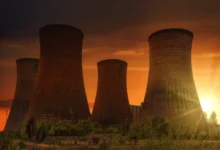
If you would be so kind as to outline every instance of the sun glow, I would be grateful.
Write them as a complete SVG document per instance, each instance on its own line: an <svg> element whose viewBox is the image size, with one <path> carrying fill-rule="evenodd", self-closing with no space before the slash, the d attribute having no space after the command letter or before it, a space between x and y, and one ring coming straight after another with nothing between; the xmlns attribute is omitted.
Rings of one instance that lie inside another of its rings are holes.
<svg viewBox="0 0 220 150"><path fill-rule="evenodd" d="M202 100L201 98L200 104L201 102L201 106L204 112L205 112L209 115L213 110L212 102L210 98L203 98Z"/></svg>

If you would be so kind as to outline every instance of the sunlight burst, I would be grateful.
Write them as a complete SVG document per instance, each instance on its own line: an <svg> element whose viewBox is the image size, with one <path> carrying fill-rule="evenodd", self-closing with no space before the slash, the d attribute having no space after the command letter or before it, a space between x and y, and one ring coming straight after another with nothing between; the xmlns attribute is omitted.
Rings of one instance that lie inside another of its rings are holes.
<svg viewBox="0 0 220 150"><path fill-rule="evenodd" d="M200 103L201 101L201 106L203 110L204 111L209 114L212 110L213 110L211 100L207 98L203 98L205 99L201 99Z"/></svg>

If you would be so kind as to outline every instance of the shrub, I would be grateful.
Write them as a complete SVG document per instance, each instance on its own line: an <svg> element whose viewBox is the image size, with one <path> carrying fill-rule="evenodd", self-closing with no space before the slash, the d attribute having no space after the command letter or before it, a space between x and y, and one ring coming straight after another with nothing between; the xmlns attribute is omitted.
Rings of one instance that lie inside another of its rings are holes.
<svg viewBox="0 0 220 150"><path fill-rule="evenodd" d="M27 149L27 147L24 142L20 141L19 144L18 144L20 149Z"/></svg>
<svg viewBox="0 0 220 150"><path fill-rule="evenodd" d="M0 133L0 149L5 150L3 149L7 149L12 140L13 139L4 133Z"/></svg>
<svg viewBox="0 0 220 150"><path fill-rule="evenodd" d="M36 138L37 139L35 139L37 143L42 143L46 137L47 135L47 131L45 123L42 123L38 129L37 128Z"/></svg>
<svg viewBox="0 0 220 150"><path fill-rule="evenodd" d="M106 140L102 140L99 144L98 148L101 150L105 150L110 149L111 144L106 142Z"/></svg>

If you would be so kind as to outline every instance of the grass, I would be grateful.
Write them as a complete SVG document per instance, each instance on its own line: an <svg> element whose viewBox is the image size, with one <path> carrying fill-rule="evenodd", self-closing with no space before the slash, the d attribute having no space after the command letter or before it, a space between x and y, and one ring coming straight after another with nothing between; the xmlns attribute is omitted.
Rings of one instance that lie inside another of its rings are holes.
<svg viewBox="0 0 220 150"><path fill-rule="evenodd" d="M139 140L137 145L130 144L128 143L121 145L116 143L110 144L111 145L105 147L105 146L101 148L99 145L94 146L90 146L86 143L81 143L77 145L71 144L64 144L67 142L63 141L61 145L56 145L50 146L47 144L39 144L37 145L37 149L45 149L70 150L89 150L91 149L102 150L102 148L108 150L106 149L119 150L219 150L220 146L220 141L216 141L212 140L213 141L206 140L202 141L196 140L178 140L162 139L158 140L154 139L150 139L146 140ZM30 143L24 142L29 146L27 147L31 147L32 143Z"/></svg>

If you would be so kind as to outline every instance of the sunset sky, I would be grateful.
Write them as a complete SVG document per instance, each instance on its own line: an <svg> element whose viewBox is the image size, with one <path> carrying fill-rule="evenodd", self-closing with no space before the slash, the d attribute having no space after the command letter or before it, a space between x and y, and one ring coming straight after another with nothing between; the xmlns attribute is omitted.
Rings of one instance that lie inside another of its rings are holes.
<svg viewBox="0 0 220 150"><path fill-rule="evenodd" d="M195 83L201 101L210 107L207 110L209 114L213 110L217 112L217 116L220 122L220 18L220 0L73 0L37 0L33 1L27 0L21 0L12 2L8 0L0 0L0 8L5 13L0 13L0 99L3 100L13 98L16 82L16 67L15 63L16 59L23 57L34 57L39 58L39 45L38 32L39 28L47 24L54 24L54 23L71 25L79 28L84 32L83 57L83 63L84 79L88 101L93 102L95 98L97 85L97 62L103 59L110 58L115 58L122 59L128 62L127 85L130 104L140 105L144 98L147 84L149 58L148 43L147 38L153 32L165 28L184 28L190 30L194 33L194 37L192 51L192 64Z"/></svg>

